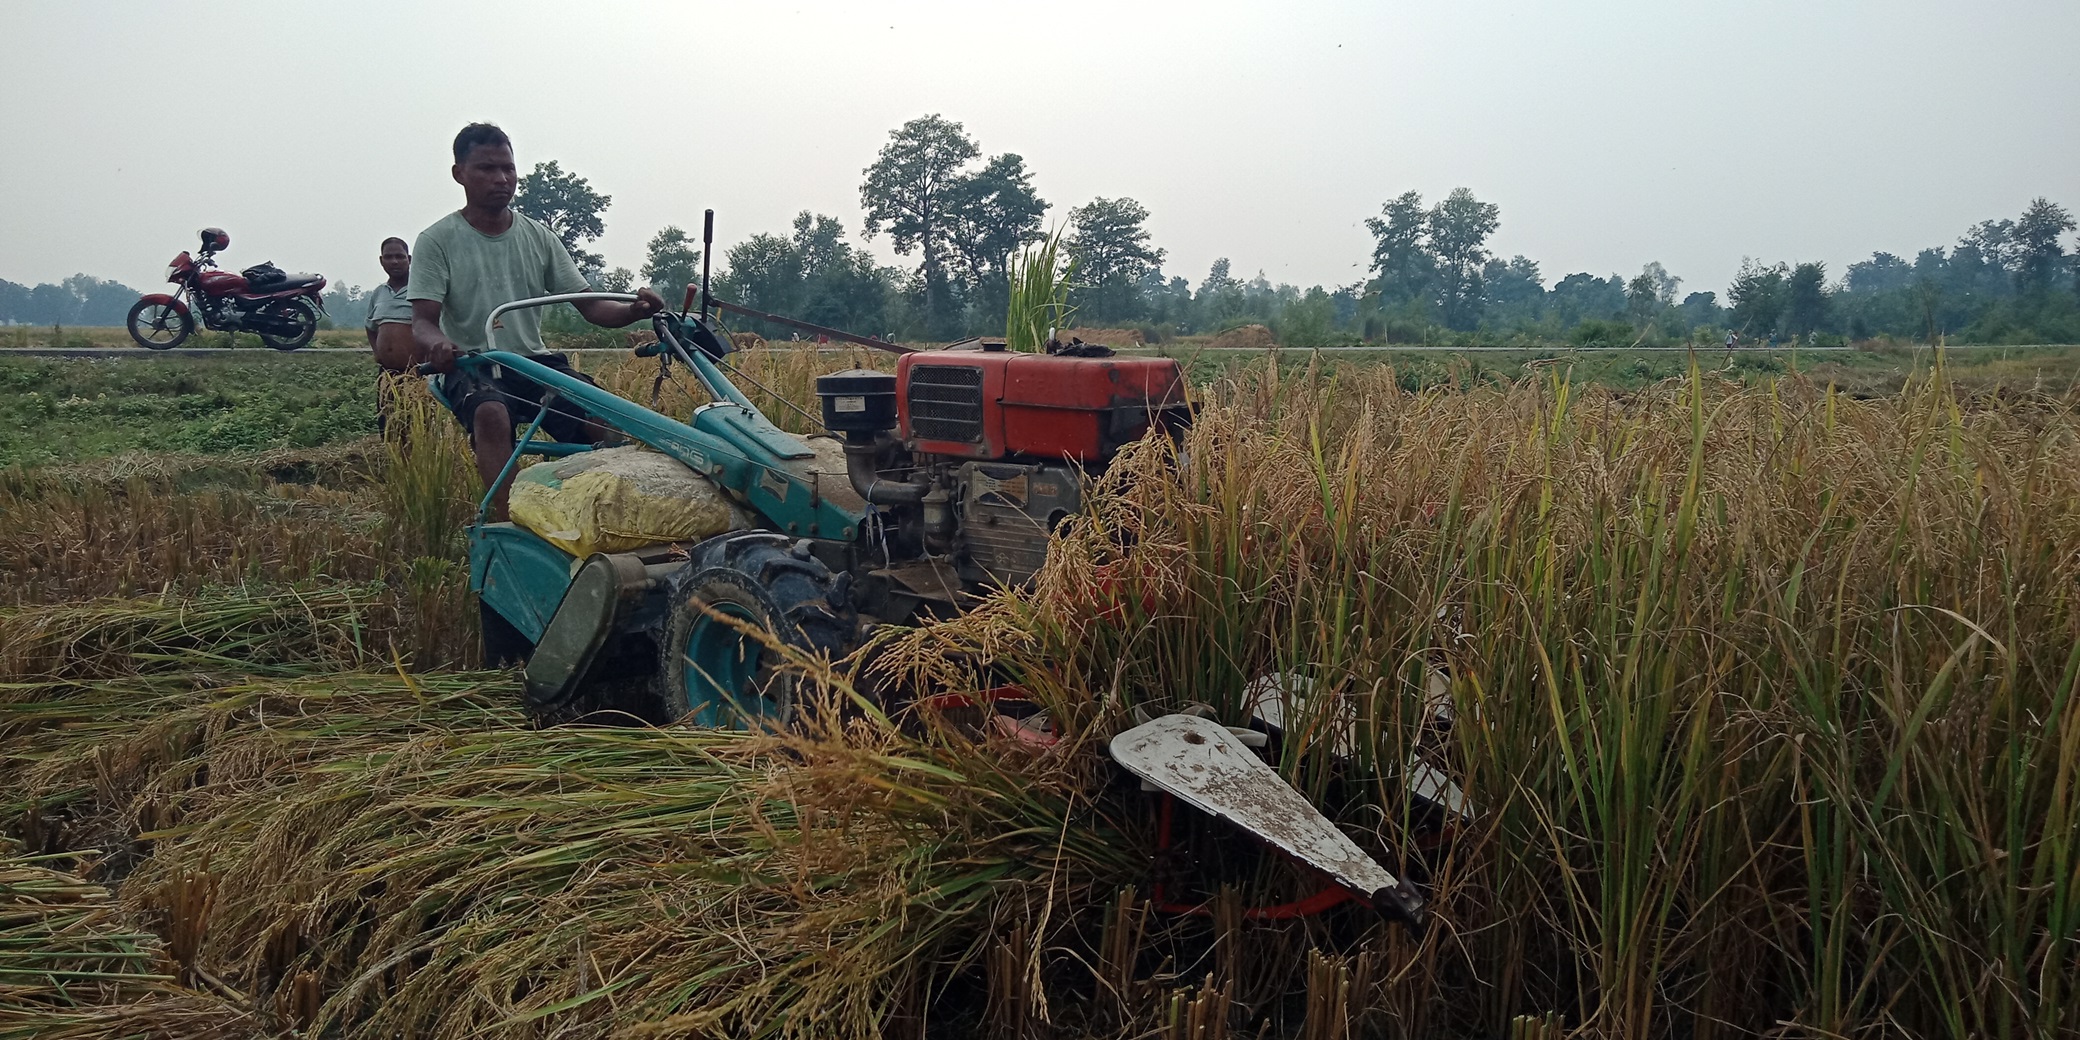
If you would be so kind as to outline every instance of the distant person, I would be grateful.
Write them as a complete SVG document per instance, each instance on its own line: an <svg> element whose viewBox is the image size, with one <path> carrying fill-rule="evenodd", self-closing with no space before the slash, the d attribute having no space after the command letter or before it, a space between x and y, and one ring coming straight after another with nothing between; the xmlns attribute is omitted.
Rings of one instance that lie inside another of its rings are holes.
<svg viewBox="0 0 2080 1040"><path fill-rule="evenodd" d="M1726 337L1725 346L1728 351L1732 351L1738 348L1738 333L1734 331L1729 331Z"/></svg>
<svg viewBox="0 0 2080 1040"><path fill-rule="evenodd" d="M414 353L411 329L413 315L412 306L405 295L410 271L410 248L402 238L390 237L380 244L379 262L387 277L386 282L376 287L369 299L369 312L365 325L368 341L379 367L388 372L403 372L411 366ZM395 390L392 381L378 378L378 431L385 432L394 405Z"/></svg>
<svg viewBox="0 0 2080 1040"><path fill-rule="evenodd" d="M1774 351L1777 347L1778 333L1774 330L1770 332L1768 339L1768 349Z"/></svg>
<svg viewBox="0 0 2080 1040"><path fill-rule="evenodd" d="M590 289L561 240L543 224L511 209L519 178L510 139L498 126L477 122L462 129L454 139L452 177L464 190L465 206L431 225L417 238L406 294L413 308L414 359L443 374L438 389L469 434L480 474L487 488L495 483L514 452L514 424L532 421L540 410L541 387L511 375L458 372L455 356L492 348L485 340L485 321L497 306L521 299ZM588 383L594 381L572 369L564 355L545 352L540 335L541 308L505 313L497 329L495 348L530 356L533 360ZM622 327L665 310L662 296L645 286L633 302L590 300L573 304L595 326ZM558 440L586 443L604 440L607 432L569 403L560 403L544 419L541 427ZM493 520L506 519L507 488L498 487L491 511Z"/></svg>

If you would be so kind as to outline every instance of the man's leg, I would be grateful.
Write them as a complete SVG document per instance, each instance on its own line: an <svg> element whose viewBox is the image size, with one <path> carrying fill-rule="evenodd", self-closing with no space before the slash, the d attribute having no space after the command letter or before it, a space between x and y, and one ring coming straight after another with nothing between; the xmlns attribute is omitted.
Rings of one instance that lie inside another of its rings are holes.
<svg viewBox="0 0 2080 1040"><path fill-rule="evenodd" d="M499 478L515 449L513 421L506 405L495 401L477 404L472 413L470 434L473 451L483 485L488 488ZM501 522L507 519L508 486L499 486L493 499L489 515L490 522Z"/></svg>

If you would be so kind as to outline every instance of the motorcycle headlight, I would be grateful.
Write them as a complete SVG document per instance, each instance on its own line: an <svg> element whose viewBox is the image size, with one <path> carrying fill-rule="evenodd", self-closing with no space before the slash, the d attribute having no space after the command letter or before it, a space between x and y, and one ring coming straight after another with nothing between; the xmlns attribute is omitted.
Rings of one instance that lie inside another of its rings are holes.
<svg viewBox="0 0 2080 1040"><path fill-rule="evenodd" d="M175 275L177 269L175 265L169 264L165 269L162 280L171 280Z"/></svg>

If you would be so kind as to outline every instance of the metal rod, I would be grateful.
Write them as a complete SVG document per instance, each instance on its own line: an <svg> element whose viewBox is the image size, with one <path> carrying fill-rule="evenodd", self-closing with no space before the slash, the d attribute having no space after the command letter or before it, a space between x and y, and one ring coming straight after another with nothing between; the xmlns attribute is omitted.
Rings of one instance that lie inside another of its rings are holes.
<svg viewBox="0 0 2080 1040"><path fill-rule="evenodd" d="M484 350L495 349L493 337L496 321L502 314L512 310L542 306L565 302L577 302L589 300L608 300L634 303L638 298L635 294L597 291L585 291L515 300L498 306L486 317L484 332Z"/></svg>
<svg viewBox="0 0 2080 1040"><path fill-rule="evenodd" d="M709 278L713 247L714 210L706 209L704 217L700 318L704 323L708 318L711 299L709 291L710 282Z"/></svg>
<svg viewBox="0 0 2080 1040"><path fill-rule="evenodd" d="M475 526L481 527L488 517L488 513L498 491L511 477L524 450L549 413L549 404L556 394L551 390L537 406L537 412L520 439L515 444L512 453L502 468L498 477L488 489L480 503Z"/></svg>
<svg viewBox="0 0 2080 1040"><path fill-rule="evenodd" d="M874 337L862 336L844 331L758 310L715 299L713 306L718 310L800 329L843 341L855 343L898 354L914 353L915 349Z"/></svg>

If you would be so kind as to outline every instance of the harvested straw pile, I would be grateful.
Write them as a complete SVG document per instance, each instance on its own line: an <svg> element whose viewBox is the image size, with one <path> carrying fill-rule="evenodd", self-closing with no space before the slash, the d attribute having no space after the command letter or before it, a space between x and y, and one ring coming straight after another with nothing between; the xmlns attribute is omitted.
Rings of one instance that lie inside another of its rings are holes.
<svg viewBox="0 0 2080 1040"><path fill-rule="evenodd" d="M1221 332L1212 339L1209 345L1214 348L1244 348L1251 349L1268 348L1276 345L1275 336L1269 328L1260 324L1249 324Z"/></svg>
<svg viewBox="0 0 2080 1040"><path fill-rule="evenodd" d="M64 1040L123 1036L193 1040L241 1040L271 1035L258 1017L214 995L182 987L160 970L169 964L165 944L158 936L132 927L105 889L53 866L53 859L23 856L19 850L0 842L0 1040Z"/></svg>

